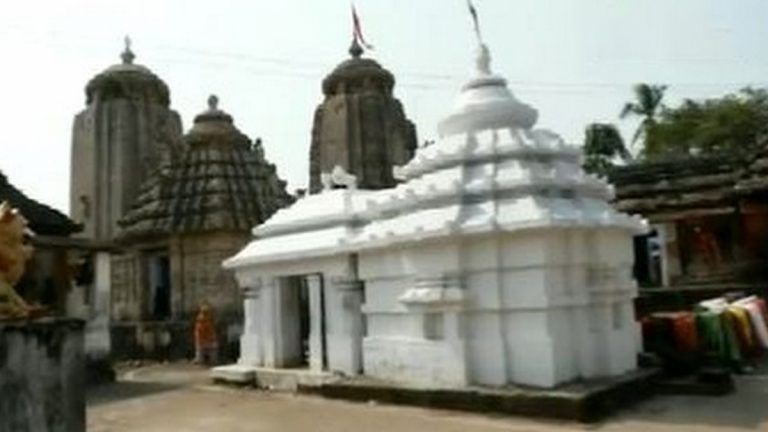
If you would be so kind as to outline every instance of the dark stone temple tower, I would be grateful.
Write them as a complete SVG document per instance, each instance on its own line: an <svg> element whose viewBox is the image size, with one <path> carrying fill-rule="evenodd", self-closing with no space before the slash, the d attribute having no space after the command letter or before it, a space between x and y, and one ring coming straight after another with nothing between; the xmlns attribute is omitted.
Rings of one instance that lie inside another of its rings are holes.
<svg viewBox="0 0 768 432"><path fill-rule="evenodd" d="M363 50L355 39L350 49L351 58L341 63L323 80L322 87L325 99L317 108L315 112L310 153L310 194L322 190L321 174L330 172L338 165L357 177L358 187L365 189L380 189L394 186L397 182L392 173L392 167L406 163L413 156L416 146L416 132L413 123L406 118L402 105L393 95L395 77L374 60L362 57Z"/></svg>
<svg viewBox="0 0 768 432"><path fill-rule="evenodd" d="M130 48L130 40L126 39L126 46L121 63L111 66L90 80L86 88L86 109L76 115L73 125L70 206L70 215L76 222L84 224L83 237L108 242L114 239L118 230L117 222L136 199L140 186L164 161L168 161L179 148L182 131L180 116L169 108L170 96L168 86L146 67L134 63L135 56Z"/></svg>

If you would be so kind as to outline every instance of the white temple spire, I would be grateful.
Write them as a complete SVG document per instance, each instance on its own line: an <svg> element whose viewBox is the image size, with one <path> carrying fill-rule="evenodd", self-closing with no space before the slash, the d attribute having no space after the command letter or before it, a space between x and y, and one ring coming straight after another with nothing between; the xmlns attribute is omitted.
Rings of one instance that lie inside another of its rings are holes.
<svg viewBox="0 0 768 432"><path fill-rule="evenodd" d="M477 72L481 75L492 75L490 64L491 66L491 57L490 52L487 46L483 43L479 45L478 50L476 61L476 66Z"/></svg>

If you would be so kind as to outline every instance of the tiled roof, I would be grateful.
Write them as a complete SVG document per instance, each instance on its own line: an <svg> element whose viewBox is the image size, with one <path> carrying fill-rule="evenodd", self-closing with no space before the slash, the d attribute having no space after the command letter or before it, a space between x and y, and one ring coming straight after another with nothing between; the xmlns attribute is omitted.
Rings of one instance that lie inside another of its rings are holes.
<svg viewBox="0 0 768 432"><path fill-rule="evenodd" d="M260 142L251 143L250 139L234 127L230 116L216 108L214 101L208 111L196 117L194 127L184 138L186 147L179 159L156 173L143 185L135 204L120 221L123 239L174 234L224 230L248 232L253 227L263 222L280 208L291 203L294 198L285 191L285 182L279 179L274 165L264 159Z"/></svg>
<svg viewBox="0 0 768 432"><path fill-rule="evenodd" d="M66 236L79 231L83 228L74 222L67 216L57 210L36 201L28 197L21 191L12 185L4 174L0 172L0 201L7 201L14 207L18 209L21 213L29 222L29 226L36 234L58 236Z"/></svg>

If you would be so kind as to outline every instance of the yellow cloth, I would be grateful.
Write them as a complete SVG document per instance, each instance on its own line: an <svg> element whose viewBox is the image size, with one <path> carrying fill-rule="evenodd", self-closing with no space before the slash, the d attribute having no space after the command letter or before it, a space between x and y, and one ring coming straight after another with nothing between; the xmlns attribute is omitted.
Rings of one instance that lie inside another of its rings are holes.
<svg viewBox="0 0 768 432"><path fill-rule="evenodd" d="M755 339L752 330L752 325L747 311L742 306L731 306L726 310L734 319L736 329L737 337L741 345L743 354L747 354L753 351L756 347Z"/></svg>

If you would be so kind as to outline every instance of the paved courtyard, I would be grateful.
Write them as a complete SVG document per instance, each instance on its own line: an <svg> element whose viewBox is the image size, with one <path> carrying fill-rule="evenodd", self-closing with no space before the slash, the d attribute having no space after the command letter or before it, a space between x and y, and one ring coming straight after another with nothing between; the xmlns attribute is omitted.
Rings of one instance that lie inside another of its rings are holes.
<svg viewBox="0 0 768 432"><path fill-rule="evenodd" d="M191 432L210 431L241 432L277 431L294 432L321 431L348 432L381 431L437 431L456 432L596 430L603 431L734 431L755 430L768 431L768 375L761 374L737 378L737 394L724 397L657 397L620 413L600 424L592 425L460 413L438 410L342 402L282 393L272 393L215 386L208 383L206 371L193 365L175 364L149 366L126 372L117 384L99 387L90 392L88 404L88 431L93 432L121 432L134 431Z"/></svg>

